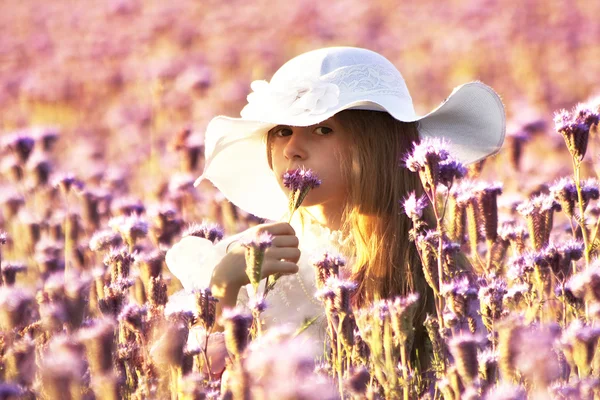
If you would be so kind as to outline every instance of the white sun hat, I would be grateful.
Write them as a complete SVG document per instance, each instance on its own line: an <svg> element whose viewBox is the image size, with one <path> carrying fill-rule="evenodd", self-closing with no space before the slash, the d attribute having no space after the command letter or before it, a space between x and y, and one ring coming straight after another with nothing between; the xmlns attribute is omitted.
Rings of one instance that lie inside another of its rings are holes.
<svg viewBox="0 0 600 400"><path fill-rule="evenodd" d="M502 101L492 88L478 81L470 82L456 87L444 102L428 114L419 117L415 113L411 97L402 76L392 63L378 53L366 49L350 47L331 47L307 52L288 61L275 73L270 82L254 81L251 85L252 93L248 95L248 104L241 110L241 118L218 116L209 121L205 136L205 166L203 174L196 180L195 186L207 178L235 205L256 216L271 220L280 220L288 211L288 198L281 190L273 171L269 168L266 147L266 133L276 125L309 126L321 122L346 109L374 110L387 112L397 120L407 122L419 121L418 128L420 138L437 137L449 139L452 156L466 164L480 160L499 151L505 137L505 113Z"/></svg>

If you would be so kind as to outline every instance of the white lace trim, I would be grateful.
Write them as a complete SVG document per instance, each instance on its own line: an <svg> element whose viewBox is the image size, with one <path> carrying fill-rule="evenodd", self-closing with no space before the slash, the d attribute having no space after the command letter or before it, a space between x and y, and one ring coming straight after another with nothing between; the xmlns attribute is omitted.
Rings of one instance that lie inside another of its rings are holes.
<svg viewBox="0 0 600 400"><path fill-rule="evenodd" d="M410 97L403 78L397 70L381 65L359 64L337 69L328 74L324 75L321 80L335 84L340 88L340 92L346 97L350 94L380 94L393 95L401 97Z"/></svg>

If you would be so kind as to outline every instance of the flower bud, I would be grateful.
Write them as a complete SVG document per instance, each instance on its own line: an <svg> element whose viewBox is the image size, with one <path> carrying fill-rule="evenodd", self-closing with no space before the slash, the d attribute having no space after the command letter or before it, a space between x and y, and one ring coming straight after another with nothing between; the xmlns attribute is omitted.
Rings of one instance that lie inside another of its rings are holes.
<svg viewBox="0 0 600 400"><path fill-rule="evenodd" d="M460 336L453 337L449 344L449 346L451 353L454 358L455 364L462 381L467 385L472 385L478 378L479 365L478 363L477 352L482 343L481 338L468 334L464 334Z"/></svg>
<svg viewBox="0 0 600 400"><path fill-rule="evenodd" d="M225 310L222 315L221 322L225 329L225 340L227 349L234 357L239 358L246 348L249 342L249 330L253 320L252 315L244 312L239 309L236 308Z"/></svg>

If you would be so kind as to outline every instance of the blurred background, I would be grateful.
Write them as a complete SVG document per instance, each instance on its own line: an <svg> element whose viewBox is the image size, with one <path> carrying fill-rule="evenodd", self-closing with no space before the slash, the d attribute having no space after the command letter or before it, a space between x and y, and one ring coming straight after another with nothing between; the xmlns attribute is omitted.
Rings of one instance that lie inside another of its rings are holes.
<svg viewBox="0 0 600 400"><path fill-rule="evenodd" d="M144 201L160 199L168 187L186 188L202 170L202 144L204 129L213 115L239 116L253 79L269 79L281 64L300 53L325 46L346 45L366 47L382 53L400 69L411 91L417 112L424 115L446 98L455 86L476 79L492 86L502 96L508 115L507 142L500 154L485 166L483 173L519 190L571 172L569 160L562 138L553 132L552 113L561 108L569 108L600 93L600 2L583 0L511 1L378 1L342 0L333 2L302 0L294 2L252 1L132 0L98 1L55 0L50 2L30 0L5 0L0 3L0 131L6 141L14 140L15 134L54 135L58 138L51 154L43 154L51 177L61 172L72 173L80 179ZM15 161L5 155L1 163L4 172L15 168ZM194 196L218 196L208 186ZM40 158L32 157L26 167L37 169ZM591 171L595 155L591 150L589 166ZM12 182L4 176L5 189Z"/></svg>

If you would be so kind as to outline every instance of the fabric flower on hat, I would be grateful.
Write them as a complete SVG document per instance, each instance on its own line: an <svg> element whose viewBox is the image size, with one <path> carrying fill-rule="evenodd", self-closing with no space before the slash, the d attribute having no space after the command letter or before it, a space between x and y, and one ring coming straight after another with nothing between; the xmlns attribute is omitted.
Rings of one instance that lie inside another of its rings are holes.
<svg viewBox="0 0 600 400"><path fill-rule="evenodd" d="M335 84L317 80L304 79L296 82L277 85L261 80L252 82L251 89L254 91L247 96L248 103L241 112L241 116L246 119L265 120L267 115L278 115L279 117L296 116L301 114L316 115L322 114L339 103L339 87Z"/></svg>

